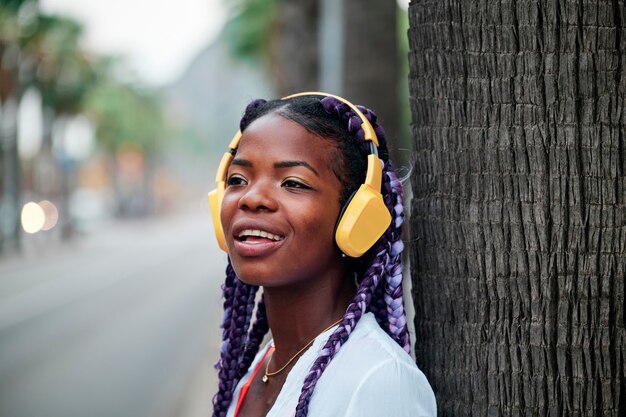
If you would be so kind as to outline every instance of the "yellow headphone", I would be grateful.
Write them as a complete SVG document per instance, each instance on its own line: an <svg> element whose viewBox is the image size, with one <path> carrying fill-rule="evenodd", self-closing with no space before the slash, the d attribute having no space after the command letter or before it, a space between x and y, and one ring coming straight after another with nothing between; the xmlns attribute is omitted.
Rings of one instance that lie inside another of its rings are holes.
<svg viewBox="0 0 626 417"><path fill-rule="evenodd" d="M372 126L369 121L357 107L348 101L338 96L320 92L304 92L283 97L284 100L302 96L314 95L326 97L332 97L348 105L360 118L365 140L370 144L370 153L367 158L367 171L365 181L346 203L336 226L335 239L338 246L345 254L351 257L360 257L375 244L389 226L391 222L391 215L384 203L381 193L382 171L382 162L379 158L377 149L378 139ZM227 173L229 166L233 159L240 141L242 134L239 130L233 138L229 145L229 149L223 156L217 171L216 178L217 188L208 195L215 232L218 244L222 250L227 251L224 234L220 218L221 206L226 187Z"/></svg>

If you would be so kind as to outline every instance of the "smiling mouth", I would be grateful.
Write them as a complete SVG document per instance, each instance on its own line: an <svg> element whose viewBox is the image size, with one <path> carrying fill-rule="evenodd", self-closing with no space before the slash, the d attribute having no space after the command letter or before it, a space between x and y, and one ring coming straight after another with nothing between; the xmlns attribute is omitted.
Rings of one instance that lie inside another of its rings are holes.
<svg viewBox="0 0 626 417"><path fill-rule="evenodd" d="M261 243L269 241L274 241L276 242L284 240L284 236L276 235L269 232L257 229L247 229L240 232L237 237L238 241L243 242L254 244L257 243Z"/></svg>

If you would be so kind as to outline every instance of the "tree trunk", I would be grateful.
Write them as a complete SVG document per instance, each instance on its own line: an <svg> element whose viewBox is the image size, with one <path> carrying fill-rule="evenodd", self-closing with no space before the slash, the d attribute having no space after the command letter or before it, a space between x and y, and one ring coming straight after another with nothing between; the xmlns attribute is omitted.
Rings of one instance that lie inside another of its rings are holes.
<svg viewBox="0 0 626 417"><path fill-rule="evenodd" d="M5 45L0 39L0 253L19 250L21 246L20 215L21 201L21 165L18 153L17 138L17 118L20 95L20 88L18 76L18 69L19 49L14 45Z"/></svg>
<svg viewBox="0 0 626 417"><path fill-rule="evenodd" d="M277 93L281 96L302 91L316 90L318 85L319 73L318 40L318 17L319 13L318 0L300 0L296 1L280 1L279 14L270 52L270 69Z"/></svg>
<svg viewBox="0 0 626 417"><path fill-rule="evenodd" d="M416 359L435 389L440 416L626 416L625 342L626 212L626 13L624 1L509 1L503 2L450 0L439 2L413 1L410 7L410 86L415 169L412 174L412 244L413 286L416 308Z"/></svg>
<svg viewBox="0 0 626 417"><path fill-rule="evenodd" d="M344 34L345 44L344 51L343 94L353 102L365 105L375 110L385 128L393 160L398 163L406 162L408 158L405 152L398 152L402 148L407 149L410 145L402 140L400 125L400 96L399 92L400 62L397 33L397 23L398 7L396 1L384 1L344 0Z"/></svg>
<svg viewBox="0 0 626 417"><path fill-rule="evenodd" d="M330 40L320 34L320 26L324 26L320 19L322 2L318 0L279 1L278 17L270 47L270 71L279 97L301 91L315 91L323 88L320 84L321 64L338 69L337 79L341 85L338 90L329 92L342 95L356 103L366 105L376 111L385 127L393 160L404 165L408 159L405 149L410 146L400 126L401 121L400 108L401 100L399 92L400 62L397 33L397 23L398 7L396 1L364 0L334 0L343 2L342 35ZM322 62L322 48L341 48L338 59L342 59L341 63ZM320 42L321 38L328 42Z"/></svg>

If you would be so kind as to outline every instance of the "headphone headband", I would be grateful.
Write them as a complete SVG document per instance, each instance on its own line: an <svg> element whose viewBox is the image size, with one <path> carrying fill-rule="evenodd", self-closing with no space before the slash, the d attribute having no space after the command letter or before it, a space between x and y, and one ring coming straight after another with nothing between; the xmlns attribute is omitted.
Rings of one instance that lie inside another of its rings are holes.
<svg viewBox="0 0 626 417"><path fill-rule="evenodd" d="M336 99L349 106L357 115L361 120L361 127L364 132L364 140L369 141L377 146L378 148L379 144L378 139L376 134L370 122L360 110L353 104L347 100L339 96L327 93L319 92L303 92L289 95L282 98L283 100L288 99L305 96L315 95L325 97L331 97ZM377 155L377 149L376 152Z"/></svg>

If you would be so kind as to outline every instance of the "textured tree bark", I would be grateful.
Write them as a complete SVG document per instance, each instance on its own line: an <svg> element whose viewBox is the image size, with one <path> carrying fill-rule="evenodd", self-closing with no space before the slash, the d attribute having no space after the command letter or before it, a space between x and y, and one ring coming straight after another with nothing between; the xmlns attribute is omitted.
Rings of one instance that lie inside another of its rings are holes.
<svg viewBox="0 0 626 417"><path fill-rule="evenodd" d="M626 210L626 7L624 1L445 1L413 1L410 6L410 87L414 152L411 247L416 315L416 359L434 387L441 416L626 416L625 342Z"/></svg>

